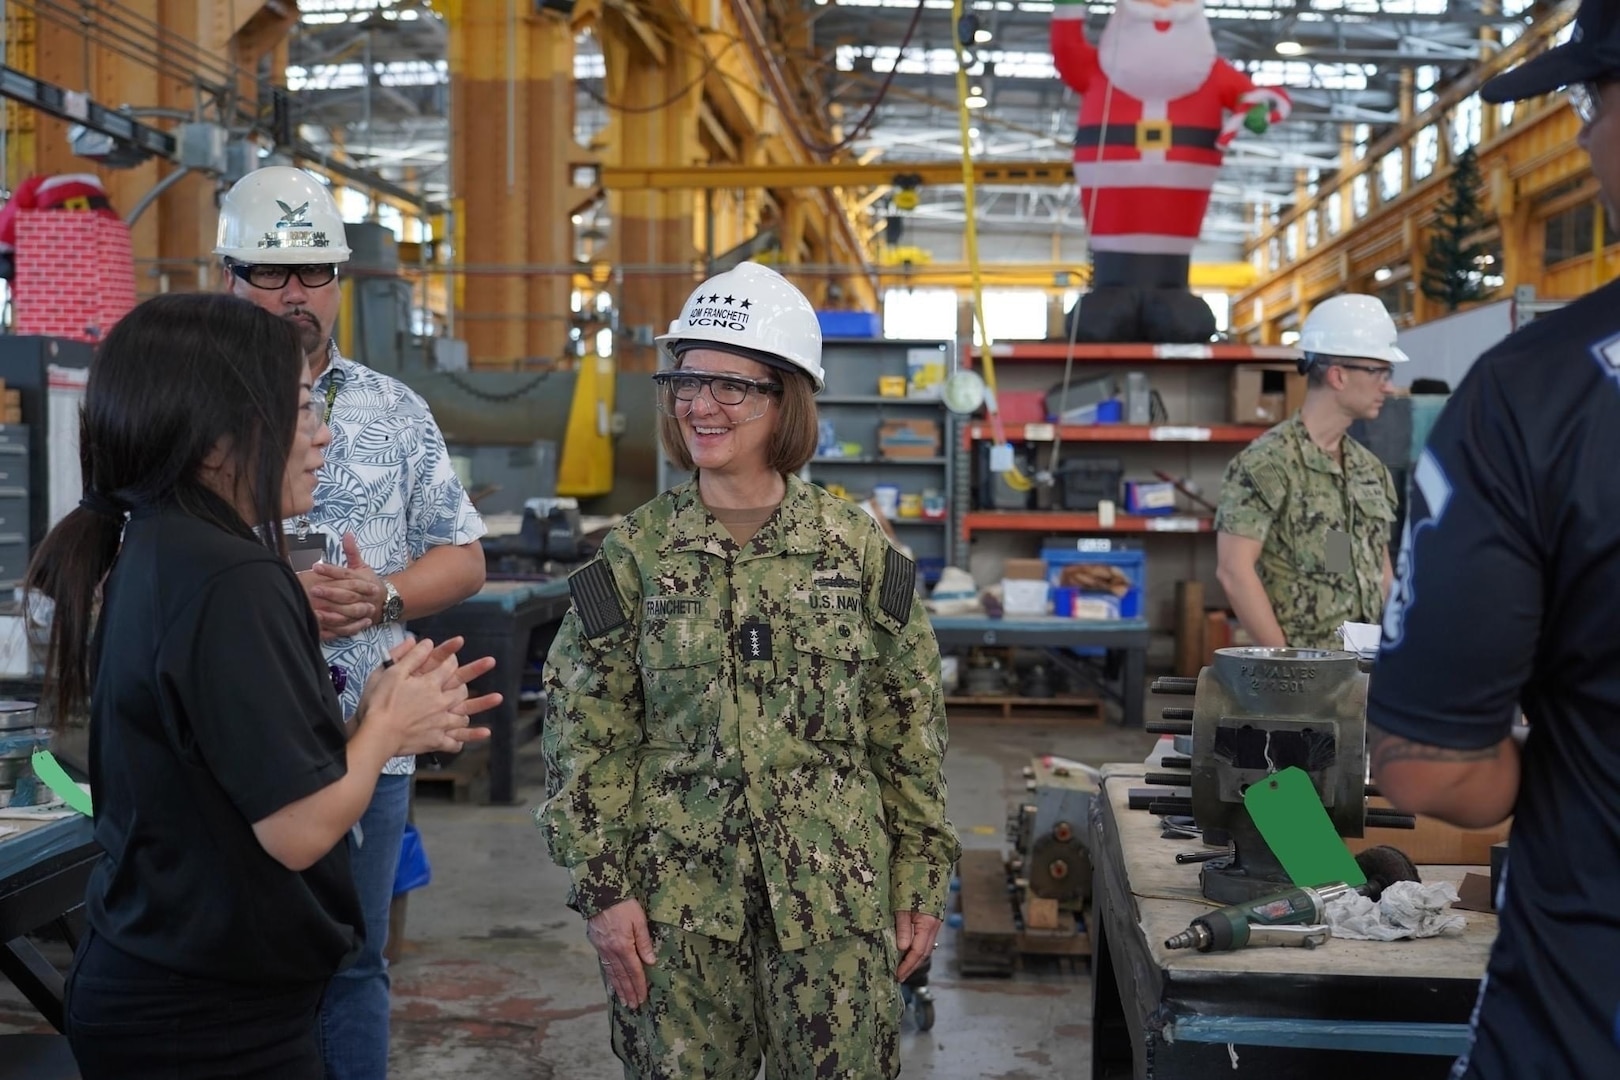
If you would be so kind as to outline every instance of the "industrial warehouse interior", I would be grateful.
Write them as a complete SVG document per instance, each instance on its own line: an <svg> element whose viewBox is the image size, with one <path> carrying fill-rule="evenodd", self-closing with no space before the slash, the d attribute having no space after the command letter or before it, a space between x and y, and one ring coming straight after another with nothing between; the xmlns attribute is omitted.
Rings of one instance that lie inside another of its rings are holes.
<svg viewBox="0 0 1620 1080"><path fill-rule="evenodd" d="M1620 118L1620 6L1584 0L8 0L0 110L0 1079L283 1078L1151 1080L1620 1076L1620 574Z"/></svg>

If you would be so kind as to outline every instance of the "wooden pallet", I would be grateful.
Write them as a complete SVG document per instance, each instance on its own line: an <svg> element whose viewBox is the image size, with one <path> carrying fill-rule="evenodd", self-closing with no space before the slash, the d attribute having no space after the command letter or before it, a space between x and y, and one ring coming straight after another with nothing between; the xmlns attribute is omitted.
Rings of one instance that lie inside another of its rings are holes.
<svg viewBox="0 0 1620 1080"><path fill-rule="evenodd" d="M488 784L487 762L488 750L486 745L479 744L470 747L458 754L446 757L446 764L440 769L430 768L419 758L413 786L417 798L428 798L463 803L487 800Z"/></svg>
<svg viewBox="0 0 1620 1080"><path fill-rule="evenodd" d="M958 865L960 910L962 917L958 953L962 975L1012 975L1026 955L1066 958L1071 964L1091 955L1090 935L1076 925L1064 927L1060 917L1058 929L1037 929L1025 923L1023 930L1018 926L1019 894L1009 890L1007 869L999 850L970 849L962 853Z"/></svg>
<svg viewBox="0 0 1620 1080"><path fill-rule="evenodd" d="M952 695L945 699L948 710L960 716L1009 722L1025 719L1048 719L1057 718L1100 723L1104 717L1101 700L1093 695L1061 695L1049 698L1036 698L1000 695Z"/></svg>

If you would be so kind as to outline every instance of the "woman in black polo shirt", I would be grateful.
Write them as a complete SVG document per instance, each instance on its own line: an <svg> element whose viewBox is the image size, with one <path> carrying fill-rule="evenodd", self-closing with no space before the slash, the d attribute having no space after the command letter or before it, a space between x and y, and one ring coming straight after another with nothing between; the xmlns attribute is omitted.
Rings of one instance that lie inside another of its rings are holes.
<svg viewBox="0 0 1620 1080"><path fill-rule="evenodd" d="M150 1077L317 1078L323 1073L313 1020L326 982L357 950L364 931L343 839L358 820L388 757L456 748L488 731L468 728L468 716L497 704L498 695L469 700L465 684L494 663L455 664L459 642L406 644L368 683L356 731L346 734L311 610L287 560L279 522L309 511L327 432L292 323L225 295L166 295L139 305L111 331L91 365L80 437L85 498L44 538L28 574L29 587L54 602L48 675L58 717L90 706L90 766L96 838L105 851L87 890L88 932L78 949L67 987L67 1032L85 1080Z"/></svg>

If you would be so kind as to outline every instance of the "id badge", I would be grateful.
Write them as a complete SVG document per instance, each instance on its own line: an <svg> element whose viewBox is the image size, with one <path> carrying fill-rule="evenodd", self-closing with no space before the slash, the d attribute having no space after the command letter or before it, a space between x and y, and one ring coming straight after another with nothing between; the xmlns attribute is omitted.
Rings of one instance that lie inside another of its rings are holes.
<svg viewBox="0 0 1620 1080"><path fill-rule="evenodd" d="M295 573L302 573L310 570L318 563L324 561L326 554L325 534L312 530L303 539L293 535L287 537L287 547L290 562Z"/></svg>
<svg viewBox="0 0 1620 1080"><path fill-rule="evenodd" d="M1351 538L1347 532L1335 529L1329 529L1325 538L1325 569L1331 573L1347 573L1351 567Z"/></svg>

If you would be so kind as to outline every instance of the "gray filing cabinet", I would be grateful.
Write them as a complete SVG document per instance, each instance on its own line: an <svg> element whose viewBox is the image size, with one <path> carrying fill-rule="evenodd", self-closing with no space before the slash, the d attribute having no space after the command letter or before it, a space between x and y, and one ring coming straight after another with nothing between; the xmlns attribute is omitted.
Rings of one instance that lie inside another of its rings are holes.
<svg viewBox="0 0 1620 1080"><path fill-rule="evenodd" d="M30 473L29 428L24 425L0 425L0 588L8 588L21 582L26 570L30 552Z"/></svg>

